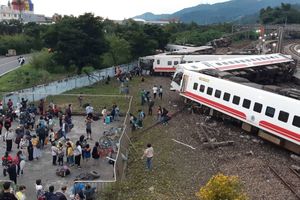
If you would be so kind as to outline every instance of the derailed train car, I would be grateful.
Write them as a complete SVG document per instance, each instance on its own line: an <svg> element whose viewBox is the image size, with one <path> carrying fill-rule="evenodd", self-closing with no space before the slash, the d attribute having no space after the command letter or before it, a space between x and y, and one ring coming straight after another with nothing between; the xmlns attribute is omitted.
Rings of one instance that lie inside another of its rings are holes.
<svg viewBox="0 0 300 200"><path fill-rule="evenodd" d="M210 63L204 63L180 65L174 75L171 85L171 89L178 91L180 95L190 100L210 108L212 114L217 112L241 121L244 129L250 131L257 130L259 136L278 145L282 146L298 154L300 153L300 111L299 109L300 103L299 99L288 97L281 94L264 90L264 87L255 87L258 85L248 81L244 78L237 77L230 73L235 68L247 68L241 64L245 64L251 68L261 68L265 67L265 63L273 63L280 60L291 67L295 65L294 61L290 57L280 54L265 55L264 61L260 55L250 62L241 63L241 60L247 60L242 58L237 64L233 59L224 62L233 62L233 64L216 68Z"/></svg>

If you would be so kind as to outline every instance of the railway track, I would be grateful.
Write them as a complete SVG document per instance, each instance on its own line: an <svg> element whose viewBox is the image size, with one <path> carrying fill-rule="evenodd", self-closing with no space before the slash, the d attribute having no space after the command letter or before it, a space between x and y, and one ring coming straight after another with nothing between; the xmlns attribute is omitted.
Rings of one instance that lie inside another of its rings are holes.
<svg viewBox="0 0 300 200"><path fill-rule="evenodd" d="M291 43L293 44L289 44L284 48L285 52L286 53L290 54L294 59L300 60L300 44L298 43Z"/></svg>
<svg viewBox="0 0 300 200"><path fill-rule="evenodd" d="M296 198L300 200L300 176L298 172L291 168L283 168L286 170L283 170L279 171L279 170L272 166L268 165L268 166L271 171L295 196Z"/></svg>

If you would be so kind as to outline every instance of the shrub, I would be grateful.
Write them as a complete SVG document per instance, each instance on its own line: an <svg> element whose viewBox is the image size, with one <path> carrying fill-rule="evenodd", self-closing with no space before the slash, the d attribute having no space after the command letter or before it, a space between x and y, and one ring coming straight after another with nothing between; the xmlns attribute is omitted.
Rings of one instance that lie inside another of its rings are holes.
<svg viewBox="0 0 300 200"><path fill-rule="evenodd" d="M36 69L40 69L45 70L51 73L62 73L65 71L64 67L57 65L53 58L53 53L51 53L47 50L45 49L41 51L34 54L30 62L30 65Z"/></svg>
<svg viewBox="0 0 300 200"><path fill-rule="evenodd" d="M31 49L33 49L33 44L34 38L21 34L17 35L10 36L12 35L6 35L0 36L0 53L1 55L5 55L7 53L8 49L15 49L18 55L19 54L30 53Z"/></svg>
<svg viewBox="0 0 300 200"><path fill-rule="evenodd" d="M246 195L242 190L242 187L240 182L237 176L226 176L220 173L211 178L205 186L201 188L199 192L195 194L199 199L204 200L218 200L222 199L231 200L246 200L248 199Z"/></svg>

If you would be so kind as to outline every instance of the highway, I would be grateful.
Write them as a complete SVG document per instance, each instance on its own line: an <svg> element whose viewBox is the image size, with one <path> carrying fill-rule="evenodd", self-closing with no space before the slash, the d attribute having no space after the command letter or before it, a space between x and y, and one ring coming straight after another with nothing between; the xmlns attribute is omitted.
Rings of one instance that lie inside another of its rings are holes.
<svg viewBox="0 0 300 200"><path fill-rule="evenodd" d="M9 57L0 57L0 76L2 76L9 72L14 70L20 67L18 60L18 57L20 56L13 56ZM28 63L29 58L30 60L30 56L29 54L27 55L23 55L25 58L25 63Z"/></svg>

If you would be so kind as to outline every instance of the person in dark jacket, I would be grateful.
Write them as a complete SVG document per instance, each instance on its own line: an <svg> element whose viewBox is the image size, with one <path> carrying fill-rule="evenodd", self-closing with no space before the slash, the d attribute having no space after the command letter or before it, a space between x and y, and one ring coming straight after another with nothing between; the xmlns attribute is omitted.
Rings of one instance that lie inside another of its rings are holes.
<svg viewBox="0 0 300 200"><path fill-rule="evenodd" d="M33 146L31 140L29 140L29 144L27 148L28 154L28 160L31 161L33 160Z"/></svg>
<svg viewBox="0 0 300 200"><path fill-rule="evenodd" d="M9 165L7 171L7 172L9 175L9 179L15 183L16 185L17 183L17 166L11 161L9 161Z"/></svg>

